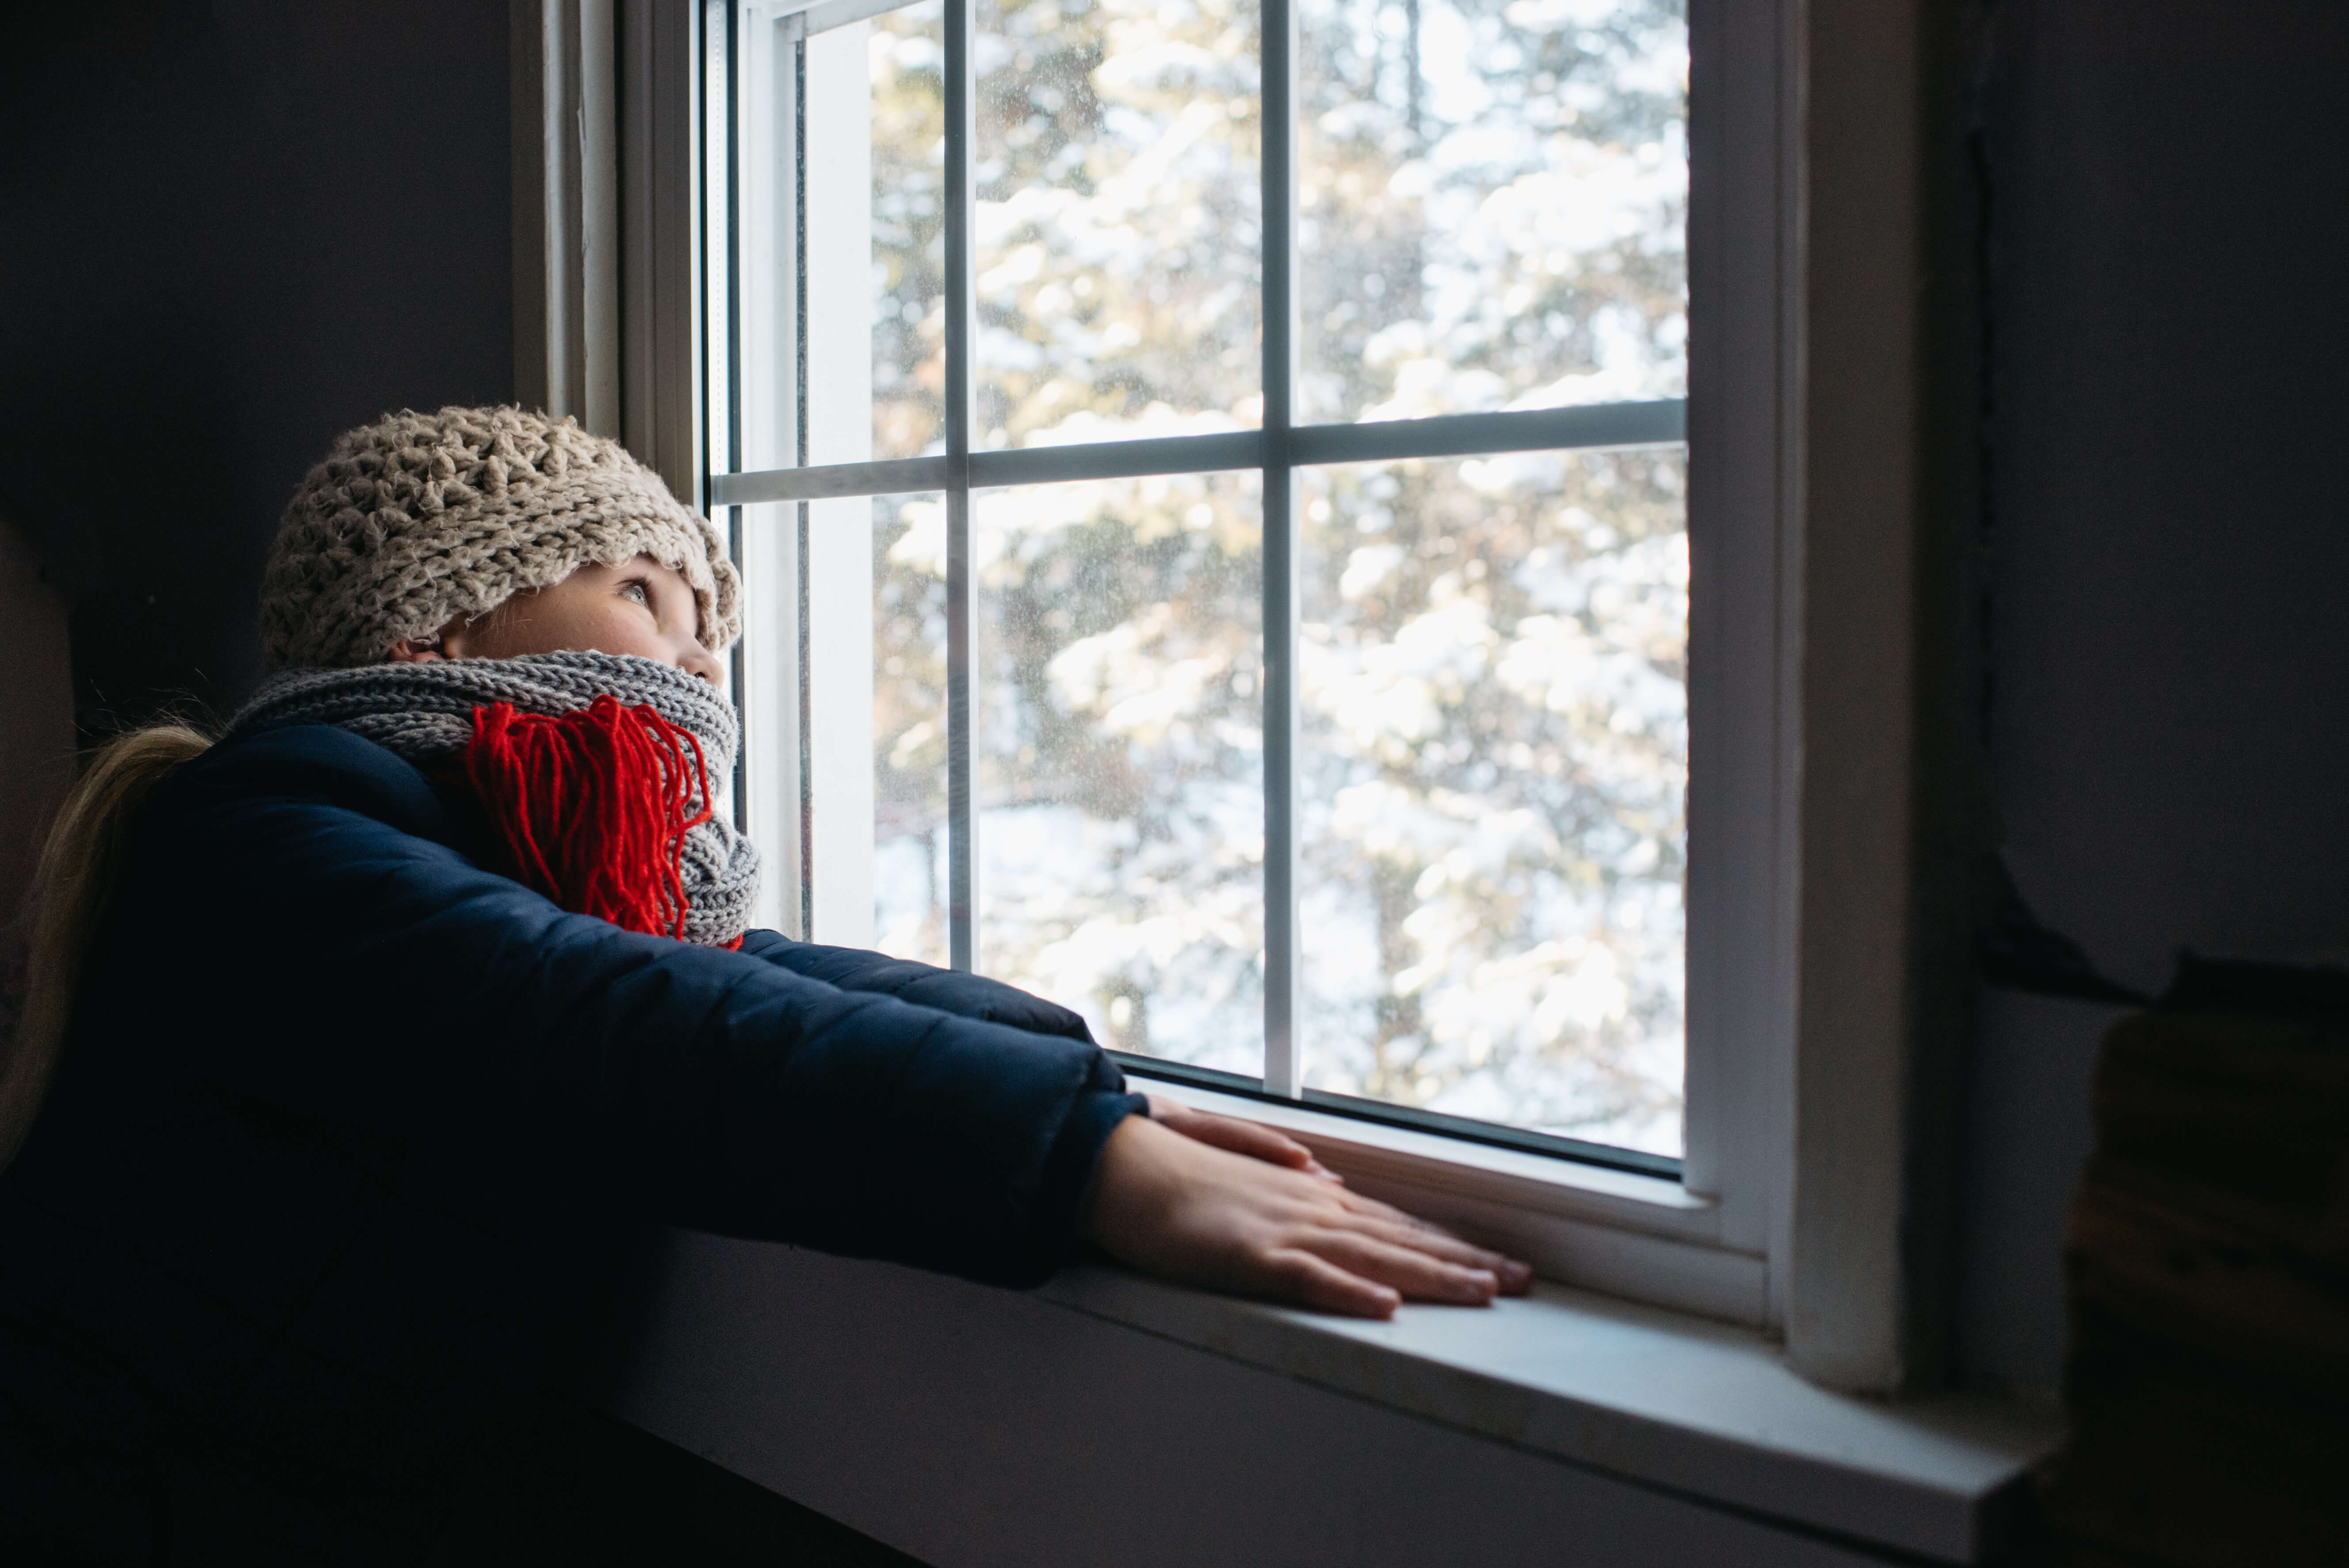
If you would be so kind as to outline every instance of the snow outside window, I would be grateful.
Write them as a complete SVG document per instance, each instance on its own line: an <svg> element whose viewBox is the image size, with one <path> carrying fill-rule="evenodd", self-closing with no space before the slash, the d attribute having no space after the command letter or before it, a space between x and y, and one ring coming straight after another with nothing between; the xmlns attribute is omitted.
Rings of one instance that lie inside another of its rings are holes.
<svg viewBox="0 0 2349 1568"><path fill-rule="evenodd" d="M753 830L786 843L767 916L792 932L993 974L1078 1008L1104 1045L1209 1082L1675 1175L1682 1150L1690 558L1686 511L1688 46L1676 0L738 0L705 13L712 501L730 506L758 607L742 666Z"/></svg>

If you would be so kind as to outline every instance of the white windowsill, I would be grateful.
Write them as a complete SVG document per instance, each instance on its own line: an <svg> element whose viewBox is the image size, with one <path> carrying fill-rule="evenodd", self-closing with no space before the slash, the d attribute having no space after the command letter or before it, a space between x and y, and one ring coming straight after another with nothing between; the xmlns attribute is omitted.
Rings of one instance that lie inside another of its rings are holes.
<svg viewBox="0 0 2349 1568"><path fill-rule="evenodd" d="M614 1401L617 1412L688 1449L947 1568L967 1563L1103 1561L1097 1540L1151 1519L1150 1563L1269 1561L1233 1547L1263 1520L1354 1521L1362 1533L1341 1550L1282 1549L1282 1562L1438 1561L1410 1542L1429 1522L1482 1561L1547 1561L1558 1530L1573 1530L1599 1560L1635 1565L1701 1561L1857 1566L1885 1549L1960 1564L1995 1552L2010 1489L2061 1439L2053 1414L1961 1395L1888 1405L1827 1393L1794 1375L1762 1333L1549 1284L1489 1309L1408 1306L1388 1324L1343 1320L1172 1286L1102 1265L1072 1266L1039 1293L1015 1293L799 1249L678 1233ZM1236 1471L1223 1454L1256 1455Z"/></svg>
<svg viewBox="0 0 2349 1568"><path fill-rule="evenodd" d="M1356 1186L1529 1256L1544 1276L1531 1295L1480 1310L1408 1305L1387 1324L1341 1319L1170 1285L1103 1264L1077 1265L1025 1295L790 1248L679 1233L621 1410L655 1432L887 1539L919 1540L895 1503L824 1477L841 1456L914 1455L960 1420L1021 1420L1000 1398L1007 1376L1040 1402L1023 1419L1107 1439L1084 1391L1112 1382L1137 1333L1177 1362L1196 1352L1290 1384L1359 1401L1389 1425L1422 1423L1483 1442L1454 1440L1458 1486L1504 1462L1561 1461L1722 1519L1826 1537L1794 1561L1848 1563L1881 1548L1970 1563L1995 1549L2007 1491L2062 1439L2054 1413L1957 1394L1892 1405L1829 1393L1792 1372L1761 1321L1763 1262L1713 1242L1716 1206L1672 1181L1136 1076L1137 1088L1289 1130ZM1226 1396L1210 1429L1269 1419L1263 1391ZM1294 1480L1301 1488L1352 1485L1299 1455ZM920 1386L913 1404L867 1396L874 1376ZM993 1459L1007 1486L1022 1484L1018 1446ZM793 1429L812 1421L824 1461L811 1461ZM830 1404L811 1387L825 1376L844 1378ZM1053 1477L1047 1491L1085 1490L1071 1474ZM1117 1465L1080 1440L1084 1464Z"/></svg>
<svg viewBox="0 0 2349 1568"><path fill-rule="evenodd" d="M1531 1295L1480 1310L1410 1305L1387 1323L1341 1319L1172 1286L1112 1268L1088 1265L1069 1269L1039 1294L1058 1305L1461 1429L1717 1504L1951 1562L1971 1562L1993 1542L1997 1495L2058 1445L2063 1428L2053 1413L1961 1394L1891 1405L1833 1394L1787 1369L1776 1346L1757 1332L1541 1282Z"/></svg>
<svg viewBox="0 0 2349 1568"><path fill-rule="evenodd" d="M1129 1065L1130 1088L1281 1129L1304 1142L1355 1188L1528 1260L1545 1278L1754 1327L1766 1323L1768 1278L1762 1256L1722 1244L1717 1204L1670 1180L1341 1116L1307 1105L1248 1099L1155 1078Z"/></svg>

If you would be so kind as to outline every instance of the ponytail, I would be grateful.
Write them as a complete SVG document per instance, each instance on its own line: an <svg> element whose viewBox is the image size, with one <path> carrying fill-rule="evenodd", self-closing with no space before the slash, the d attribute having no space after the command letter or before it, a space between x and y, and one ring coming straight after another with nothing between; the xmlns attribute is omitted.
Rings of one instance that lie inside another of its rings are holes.
<svg viewBox="0 0 2349 1568"><path fill-rule="evenodd" d="M165 723L124 734L101 748L64 801L43 845L27 903L31 935L26 991L12 1040L0 1044L0 1171L5 1171L21 1147L46 1095L81 985L87 954L118 892L142 807L157 785L211 745L211 738L183 723Z"/></svg>

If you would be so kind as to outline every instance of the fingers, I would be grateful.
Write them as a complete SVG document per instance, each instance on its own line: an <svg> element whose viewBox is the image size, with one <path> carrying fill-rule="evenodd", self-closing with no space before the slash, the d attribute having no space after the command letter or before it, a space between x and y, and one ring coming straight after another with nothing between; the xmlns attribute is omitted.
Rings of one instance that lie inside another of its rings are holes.
<svg viewBox="0 0 2349 1568"><path fill-rule="evenodd" d="M1159 1095L1147 1096L1153 1119L1197 1141L1273 1164L1315 1175L1331 1176L1307 1147L1272 1129L1260 1124L1202 1110Z"/></svg>
<svg viewBox="0 0 2349 1568"><path fill-rule="evenodd" d="M1357 1232L1330 1230L1299 1239L1297 1246L1358 1276L1392 1287L1410 1299L1468 1305L1487 1305L1498 1292L1498 1279L1493 1271L1446 1261L1422 1251Z"/></svg>
<svg viewBox="0 0 2349 1568"><path fill-rule="evenodd" d="M1374 1319L1391 1318L1401 1302L1401 1295L1392 1287L1360 1277L1307 1251L1290 1250L1275 1254L1269 1261L1275 1275L1276 1292L1314 1310Z"/></svg>
<svg viewBox="0 0 2349 1568"><path fill-rule="evenodd" d="M1350 1191L1341 1195L1340 1201L1347 1209L1355 1213L1441 1234L1450 1234L1433 1222L1379 1201Z"/></svg>
<svg viewBox="0 0 2349 1568"><path fill-rule="evenodd" d="M1303 1170L1317 1164L1309 1150L1275 1130L1257 1124L1206 1113L1194 1113L1201 1119L1177 1128L1191 1136L1221 1148L1292 1169Z"/></svg>
<svg viewBox="0 0 2349 1568"><path fill-rule="evenodd" d="M1397 1244L1428 1252L1464 1266L1485 1269L1495 1276L1501 1295L1523 1295L1529 1289L1533 1274L1529 1265L1501 1253L1466 1243L1440 1226L1359 1193L1348 1191L1339 1197L1354 1224Z"/></svg>
<svg viewBox="0 0 2349 1568"><path fill-rule="evenodd" d="M1375 1318L1389 1317L1404 1297L1447 1304L1486 1305L1498 1294L1523 1290L1526 1275L1522 1265L1310 1175L1190 1136L1177 1115L1174 1127L1140 1117L1121 1123L1105 1146L1084 1219L1085 1233L1120 1261L1161 1275L1216 1288L1258 1293L1319 1310Z"/></svg>
<svg viewBox="0 0 2349 1568"><path fill-rule="evenodd" d="M1349 1226L1394 1245L1420 1252L1462 1268L1491 1274L1501 1295L1521 1295L1530 1286L1531 1272L1527 1265L1499 1253L1473 1244L1434 1226L1405 1217L1407 1223L1398 1224L1377 1217L1359 1216Z"/></svg>
<svg viewBox="0 0 2349 1568"><path fill-rule="evenodd" d="M1436 1224L1377 1200L1346 1190L1333 1194L1347 1216L1340 1228L1362 1231L1393 1245L1429 1254L1456 1267L1490 1274L1499 1295L1522 1295L1529 1289L1533 1273L1528 1265L1499 1253L1470 1243ZM1313 1175L1326 1173L1304 1147L1267 1127L1179 1106L1184 1120L1174 1127L1195 1140L1278 1164L1290 1162L1265 1150L1271 1144L1303 1156L1307 1164L1289 1166ZM1427 1299L1455 1300L1455 1295L1438 1294Z"/></svg>

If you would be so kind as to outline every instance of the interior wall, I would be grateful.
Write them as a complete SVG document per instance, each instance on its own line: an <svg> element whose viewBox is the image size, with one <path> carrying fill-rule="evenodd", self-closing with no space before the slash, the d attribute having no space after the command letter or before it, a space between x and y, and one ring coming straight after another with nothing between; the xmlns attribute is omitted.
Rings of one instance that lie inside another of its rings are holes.
<svg viewBox="0 0 2349 1568"><path fill-rule="evenodd" d="M392 408L506 399L512 387L507 6L503 0L93 0L93 4L16 8L0 48L0 511L15 518L69 607L77 715L86 736L188 697L223 712L257 679L256 586L265 547L290 491L336 433Z"/></svg>
<svg viewBox="0 0 2349 1568"><path fill-rule="evenodd" d="M41 576L38 561L9 519L0 514L0 669L6 670L6 702L0 702L0 997L13 990L26 932L13 929L37 858L38 832L72 779L73 733L66 612L60 596Z"/></svg>
<svg viewBox="0 0 2349 1568"><path fill-rule="evenodd" d="M2349 413L2349 9L2325 0L1999 0L1980 109L1990 215L1990 747L2007 865L2043 923L2076 939L2106 974L2158 992L2178 947L2264 958L2349 958L2349 513L2338 459ZM1961 1356L1976 1384L2052 1390L2060 1373L2062 1212L2090 1140L2087 1081L2109 1008L1992 992L1985 1000L1973 1062Z"/></svg>

